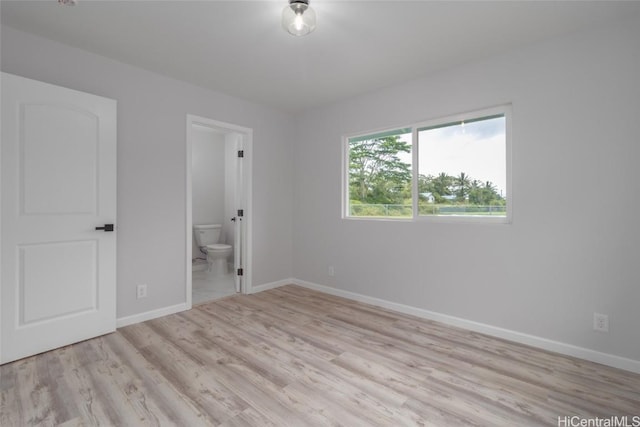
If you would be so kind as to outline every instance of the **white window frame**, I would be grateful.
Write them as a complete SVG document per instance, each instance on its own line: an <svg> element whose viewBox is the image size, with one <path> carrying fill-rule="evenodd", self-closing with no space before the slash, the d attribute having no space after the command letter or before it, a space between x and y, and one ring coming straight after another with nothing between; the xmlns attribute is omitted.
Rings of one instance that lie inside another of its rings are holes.
<svg viewBox="0 0 640 427"><path fill-rule="evenodd" d="M412 162L413 164L413 151L415 147L413 139L414 135L413 133L414 129L412 126L396 126L392 127L387 127L376 130L343 135L342 140L342 201L342 218L350 220L379 221L409 222L415 220L415 212L412 207L412 217L380 217L350 216L349 184L350 180L349 171L349 158L350 152L349 141L350 139L391 132L398 130L411 129L412 135ZM413 202L413 187L414 173L412 164L412 204Z"/></svg>
<svg viewBox="0 0 640 427"><path fill-rule="evenodd" d="M513 203L512 178L512 107L510 103L498 106L475 110L428 120L407 125L395 126L364 132L360 132L344 135L342 139L342 218L350 220L381 221L396 221L405 222L410 221L456 223L508 224L512 223ZM436 215L419 215L418 200L419 152L418 129L446 124L471 120L503 114L505 118L506 192L506 216ZM412 137L412 217L407 218L350 216L349 211L349 156L350 152L349 139L407 128L411 128Z"/></svg>

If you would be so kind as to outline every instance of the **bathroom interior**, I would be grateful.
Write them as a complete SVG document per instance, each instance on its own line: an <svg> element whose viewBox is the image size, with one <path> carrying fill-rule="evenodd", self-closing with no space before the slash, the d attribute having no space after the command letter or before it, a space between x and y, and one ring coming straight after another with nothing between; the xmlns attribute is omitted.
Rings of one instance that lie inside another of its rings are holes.
<svg viewBox="0 0 640 427"><path fill-rule="evenodd" d="M192 222L193 226L192 269L192 301L194 305L231 295L236 292L236 280L234 264L235 223L235 212L237 188L237 149L241 136L236 133L194 124L192 130Z"/></svg>

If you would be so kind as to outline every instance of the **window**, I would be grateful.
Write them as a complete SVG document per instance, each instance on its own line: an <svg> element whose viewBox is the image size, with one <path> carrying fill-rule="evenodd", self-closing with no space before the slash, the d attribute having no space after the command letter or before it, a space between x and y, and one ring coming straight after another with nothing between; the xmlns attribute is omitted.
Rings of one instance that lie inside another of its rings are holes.
<svg viewBox="0 0 640 427"><path fill-rule="evenodd" d="M412 216L412 130L408 128L374 134L349 138L348 142L349 160L349 209L348 216L361 217L403 217L408 218Z"/></svg>
<svg viewBox="0 0 640 427"><path fill-rule="evenodd" d="M506 222L510 214L508 162L510 110L505 106L418 124L393 130L354 136L346 138L346 179L345 216L353 218L387 218L391 219L434 218L460 218Z"/></svg>

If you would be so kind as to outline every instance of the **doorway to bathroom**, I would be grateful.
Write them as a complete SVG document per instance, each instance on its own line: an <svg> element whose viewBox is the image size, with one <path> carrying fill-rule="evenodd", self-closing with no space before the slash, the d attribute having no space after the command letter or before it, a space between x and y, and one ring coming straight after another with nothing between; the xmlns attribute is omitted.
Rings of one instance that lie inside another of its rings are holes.
<svg viewBox="0 0 640 427"><path fill-rule="evenodd" d="M250 261L251 227L250 186L252 129L192 115L187 115L187 139L186 143L187 177L186 223L187 227L186 288L187 303L191 306L238 293L249 293L251 286L251 266Z"/></svg>

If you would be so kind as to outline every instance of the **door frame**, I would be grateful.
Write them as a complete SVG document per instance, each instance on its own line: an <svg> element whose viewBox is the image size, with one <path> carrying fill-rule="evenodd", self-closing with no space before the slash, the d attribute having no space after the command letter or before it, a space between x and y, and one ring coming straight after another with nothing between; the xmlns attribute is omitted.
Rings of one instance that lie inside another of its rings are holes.
<svg viewBox="0 0 640 427"><path fill-rule="evenodd" d="M236 133L241 134L244 153L242 171L241 206L244 211L243 221L244 227L242 237L243 283L241 293L246 294L252 293L252 193L252 157L253 129L191 114L186 115L186 174L185 178L186 184L185 229L186 233L185 283L186 301L188 309L192 309L192 258L193 232L192 209L192 157L193 125L208 127L226 133Z"/></svg>

